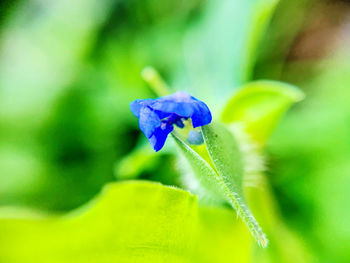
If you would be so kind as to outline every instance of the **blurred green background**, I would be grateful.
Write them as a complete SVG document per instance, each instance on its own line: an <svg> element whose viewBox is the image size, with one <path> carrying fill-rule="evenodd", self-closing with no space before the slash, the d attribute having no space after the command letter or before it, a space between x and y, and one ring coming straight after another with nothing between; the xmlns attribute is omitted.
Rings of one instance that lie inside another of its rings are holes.
<svg viewBox="0 0 350 263"><path fill-rule="evenodd" d="M0 251L6 251L0 262L24 262L17 254L26 253L38 242L38 249L46 250L34 237L42 233L53 233L42 240L59 239L61 229L50 222L41 230L11 219L33 214L63 215L84 205L95 197L107 183L129 179L149 180L180 187L180 175L173 150L166 150L155 156L148 145L142 152L135 154L135 150L143 147L144 137L138 129L137 119L130 113L129 104L133 99L156 97L141 77L141 70L149 64L157 69L174 90L186 90L208 103L215 113L217 105L221 105L234 90L249 80L270 79L289 82L301 88L306 94L306 99L288 112L267 145L267 175L281 218L291 232L300 237L309 257L305 262L350 262L350 2L337 0L280 0L234 0L230 1L196 0L163 1L149 0L59 0L0 0L0 206L0 222ZM290 257L283 257L273 250L267 260L263 255L260 260L244 259L235 262L302 262L292 257L296 253L281 233L276 239ZM206 233L206 238L222 240L208 245L207 256L197 262L212 262L224 252L215 247L232 241L223 232ZM65 259L31 256L39 262L90 262L83 254L89 249L78 249L67 254ZM214 228L215 216L226 211L206 211L200 211L208 228ZM229 253L237 255L244 252L246 237L242 236ZM255 44L245 42L253 23L258 30L253 35L257 40ZM101 262L110 262L115 258L101 248ZM48 249L47 255L64 253L68 245L54 251ZM115 262L149 262L146 260L127 260L120 258ZM82 247L93 248L92 243L77 241ZM113 196L123 202L128 199L119 193ZM222 225L229 224L225 213ZM233 262L229 257L221 262ZM112 208L114 200L108 200Z"/></svg>

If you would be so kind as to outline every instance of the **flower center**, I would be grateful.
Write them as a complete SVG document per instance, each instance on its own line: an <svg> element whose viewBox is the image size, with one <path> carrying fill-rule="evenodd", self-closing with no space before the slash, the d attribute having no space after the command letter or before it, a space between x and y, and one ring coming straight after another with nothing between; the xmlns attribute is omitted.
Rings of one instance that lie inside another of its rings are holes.
<svg viewBox="0 0 350 263"><path fill-rule="evenodd" d="M169 125L173 125L174 123L177 127L181 128L184 128L185 126L186 125L182 122L184 121L188 119L189 118L182 117L176 114L172 114L166 118L165 117L162 121L162 125L165 123ZM162 129L164 129L163 126L162 127Z"/></svg>

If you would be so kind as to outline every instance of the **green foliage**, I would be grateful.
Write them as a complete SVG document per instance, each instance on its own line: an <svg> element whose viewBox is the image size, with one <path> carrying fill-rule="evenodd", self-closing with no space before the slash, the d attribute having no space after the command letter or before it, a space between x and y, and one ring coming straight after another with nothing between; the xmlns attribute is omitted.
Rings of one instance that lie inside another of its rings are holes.
<svg viewBox="0 0 350 263"><path fill-rule="evenodd" d="M286 78L292 79L304 72L315 72L302 79L299 84L306 90L308 98L280 124L267 147L273 162L271 168L271 181L275 189L278 189L280 205L284 216L288 223L297 227L307 242L313 245L317 256L317 262L348 262L350 258L350 238L349 231L350 211L346 208L349 202L350 179L349 175L350 167L349 161L350 155L349 125L350 109L348 101L350 94L347 84L350 79L348 48L338 51L337 55L321 62L317 68L305 66L301 69L300 64L293 64ZM287 209L292 207L296 209Z"/></svg>
<svg viewBox="0 0 350 263"><path fill-rule="evenodd" d="M195 150L187 143L174 133L171 134L192 168L197 181L202 188L204 188L200 190L205 191L205 194L209 195L213 198L221 200L225 200L225 196L222 187L225 183L215 170L215 168L211 166L211 163L206 161L204 156L203 156L206 152L200 154Z"/></svg>
<svg viewBox="0 0 350 263"><path fill-rule="evenodd" d="M261 246L267 246L267 240L261 229L249 209L243 193L243 166L241 154L233 136L222 124L215 123L202 127L202 131L208 153L204 152L202 155L208 154L211 160L209 163L198 153L176 135L172 135L189 162L201 186L209 192L215 199L223 199L230 203L248 227L254 237Z"/></svg>
<svg viewBox="0 0 350 263"><path fill-rule="evenodd" d="M224 192L228 200L246 224L251 232L253 236L262 247L266 247L268 242L260 227L251 213L245 200L243 192L243 179L244 171L241 153L237 143L231 132L230 132L221 124L215 123L202 127L203 136L212 162L221 180L221 184Z"/></svg>
<svg viewBox="0 0 350 263"><path fill-rule="evenodd" d="M185 191L160 185L160 184L139 181L107 185L101 194L87 205L64 216L26 216L22 219L17 212L17 216L12 215L10 220L3 216L0 220L1 237L0 256L0 262L58 262L62 263L77 262L221 262L233 261L249 262L249 235L238 221L235 221L233 214L225 209L198 208L196 197ZM238 245L246 248L231 253Z"/></svg>
<svg viewBox="0 0 350 263"><path fill-rule="evenodd" d="M244 127L247 133L251 136L253 140L261 144L265 144L267 140L285 112L296 102L301 101L304 97L303 92L294 86L285 83L274 81L256 81L247 84L238 90L227 103L222 112L222 118L223 122L228 124L233 123L241 123Z"/></svg>
<svg viewBox="0 0 350 263"><path fill-rule="evenodd" d="M184 62L185 66L181 64L178 74L174 80L174 85L179 89L190 87L191 92L197 95L201 95L202 99L211 104L222 103L226 97L231 93L233 88L238 87L251 79L254 64L257 56L259 44L269 22L275 8L280 0L253 0L249 1L233 0L226 0L222 1L210 0L205 7L202 20L195 24L189 32L185 41L184 51L185 55Z"/></svg>
<svg viewBox="0 0 350 263"><path fill-rule="evenodd" d="M73 2L64 0L50 5L46 2L18 1L13 7L13 11L4 22L1 34L0 58L0 84L2 92L0 98L0 125L2 131L0 135L0 162L1 166L0 183L3 187L0 190L0 203L4 205L23 205L54 210L67 210L78 206L85 202L98 192L102 185L113 178L112 173L107 173L120 152L114 149L114 141L122 130L114 131L116 114L110 120L111 114L117 106L110 107L111 93L95 83L101 83L99 76L87 63L86 58L94 42L95 35L108 18L112 3L111 1L90 1L78 0Z"/></svg>

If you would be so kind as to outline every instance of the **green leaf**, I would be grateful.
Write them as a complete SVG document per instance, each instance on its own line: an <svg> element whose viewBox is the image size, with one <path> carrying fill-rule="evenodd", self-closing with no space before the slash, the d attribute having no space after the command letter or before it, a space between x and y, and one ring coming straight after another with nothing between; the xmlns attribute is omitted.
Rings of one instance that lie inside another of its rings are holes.
<svg viewBox="0 0 350 263"><path fill-rule="evenodd" d="M268 242L265 236L249 209L243 194L243 187L242 183L243 177L243 167L241 155L239 151L238 146L233 136L223 125L215 124L211 124L206 126L202 127L202 131L210 159L208 164L205 158L182 140L173 132L173 136L175 140L190 164L200 184L214 196L219 199L223 199L230 203L237 213L248 227L254 237L261 246L266 247Z"/></svg>
<svg viewBox="0 0 350 263"><path fill-rule="evenodd" d="M243 162L238 145L233 135L224 125L217 123L213 123L202 127L202 131L205 143L207 147L209 155L221 180L221 184L224 190L228 200L247 226L258 243L263 247L267 247L268 240L252 214L248 206L243 193L243 177L244 175Z"/></svg>
<svg viewBox="0 0 350 263"><path fill-rule="evenodd" d="M234 123L239 123L243 124L246 130L251 136L253 140L259 143L264 144L285 112L287 111L292 104L301 100L304 98L303 92L294 86L285 83L274 81L256 81L248 84L239 89L224 107L222 115L222 121L227 124Z"/></svg>
<svg viewBox="0 0 350 263"><path fill-rule="evenodd" d="M223 190L220 186L222 182L220 177L207 161L197 152L189 145L182 140L175 132L171 133L177 144L188 161L195 175L200 187L202 187L204 191L207 191L211 198L222 200L225 200L225 195L224 197Z"/></svg>
<svg viewBox="0 0 350 263"><path fill-rule="evenodd" d="M141 181L117 183L109 184L98 197L87 205L65 216L31 216L26 214L22 217L6 214L1 211L0 226L1 235L0 244L0 262L48 262L52 263L125 262L172 262L176 263L189 262L249 262L251 253L249 235L238 221L234 221L232 213L225 209L203 209L198 207L196 197L185 191L171 187L167 187L160 184ZM232 249L239 246L239 250L232 254Z"/></svg>

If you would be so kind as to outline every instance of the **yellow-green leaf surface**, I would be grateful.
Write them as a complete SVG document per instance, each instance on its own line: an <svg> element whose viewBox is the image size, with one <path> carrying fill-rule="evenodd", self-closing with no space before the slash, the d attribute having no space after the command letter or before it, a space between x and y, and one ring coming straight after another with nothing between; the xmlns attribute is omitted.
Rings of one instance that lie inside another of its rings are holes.
<svg viewBox="0 0 350 263"><path fill-rule="evenodd" d="M264 144L278 123L280 119L293 103L300 101L304 98L303 92L294 86L285 83L274 81L256 81L248 84L239 89L229 101L224 108L222 115L222 121L227 124L235 123L239 123L243 124L246 130L257 143Z"/></svg>
<svg viewBox="0 0 350 263"><path fill-rule="evenodd" d="M230 211L225 209L198 208L196 197L185 191L155 183L138 181L134 182L115 183L108 185L97 198L85 206L65 216L39 216L35 217L26 215L21 217L7 216L1 211L0 226L0 262L8 263L23 262L77 263L82 262L208 262L250 262L250 242L249 233Z"/></svg>

